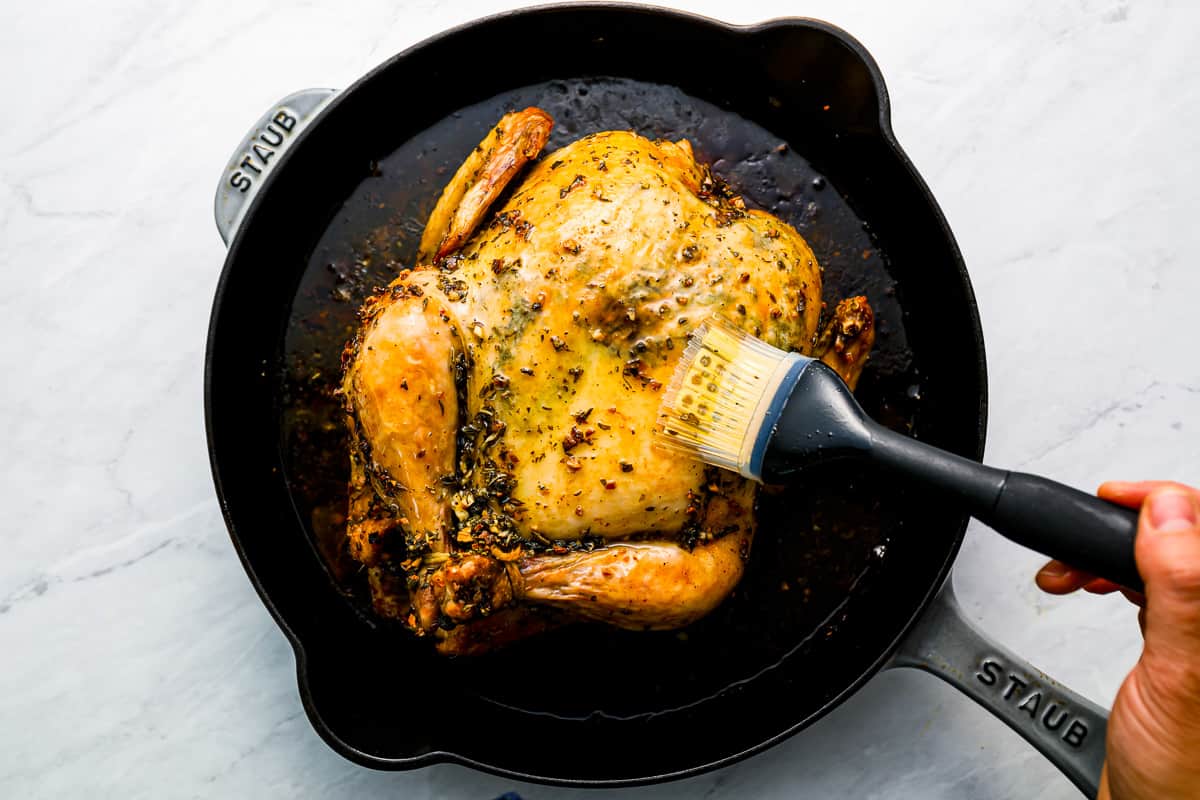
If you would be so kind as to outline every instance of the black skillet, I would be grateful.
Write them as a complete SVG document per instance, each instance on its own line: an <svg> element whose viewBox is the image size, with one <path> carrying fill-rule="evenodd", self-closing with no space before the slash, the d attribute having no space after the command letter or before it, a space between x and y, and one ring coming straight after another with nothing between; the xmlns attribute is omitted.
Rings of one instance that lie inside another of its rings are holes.
<svg viewBox="0 0 1200 800"><path fill-rule="evenodd" d="M397 55L344 92L313 90L290 96L263 116L229 164L217 195L217 224L230 247L212 313L205 378L208 437L214 478L232 540L254 585L295 648L301 696L313 726L334 749L361 765L404 770L447 760L524 780L577 785L621 785L679 778L744 758L813 723L885 667L908 666L934 672L977 700L1042 751L1083 791L1094 795L1104 752L1106 714L970 627L957 609L948 575L968 518L860 467L830 467L783 494L764 496L754 556L741 587L714 615L684 632L635 634L584 626L559 631L477 660L443 660L422 643L371 618L335 544L346 466L331 388L358 300L410 262L420 225L449 174L500 113L534 103L548 109L558 122L551 148L598 129L632 128L650 136L684 136L749 200L800 227L826 268L826 299L866 291L880 318L880 339L858 395L875 418L972 459L983 453L986 405L985 358L977 309L961 255L936 203L894 139L884 82L868 52L845 33L820 21L790 18L742 28L658 8L606 4L545 7L499 15L460 27Z"/></svg>

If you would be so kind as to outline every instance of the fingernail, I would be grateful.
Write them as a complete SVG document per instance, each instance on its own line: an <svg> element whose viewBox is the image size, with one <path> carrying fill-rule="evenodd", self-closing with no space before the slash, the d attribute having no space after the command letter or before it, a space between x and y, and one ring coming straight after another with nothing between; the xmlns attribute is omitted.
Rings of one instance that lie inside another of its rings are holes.
<svg viewBox="0 0 1200 800"><path fill-rule="evenodd" d="M1188 530L1196 526L1197 522L1195 503L1187 493L1167 490L1152 494L1149 499L1149 520L1154 529L1161 532L1172 532Z"/></svg>
<svg viewBox="0 0 1200 800"><path fill-rule="evenodd" d="M1038 574L1051 578L1061 578L1067 576L1071 569L1066 565L1057 561L1051 561L1041 568Z"/></svg>

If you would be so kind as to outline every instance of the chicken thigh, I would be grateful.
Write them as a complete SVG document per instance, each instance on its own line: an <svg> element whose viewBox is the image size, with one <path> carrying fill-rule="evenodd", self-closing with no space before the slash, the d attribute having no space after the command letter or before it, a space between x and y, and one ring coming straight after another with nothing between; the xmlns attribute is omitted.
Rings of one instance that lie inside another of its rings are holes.
<svg viewBox="0 0 1200 800"><path fill-rule="evenodd" d="M537 161L553 124L547 113L531 108L504 116L451 179L429 219L415 266L365 303L359 333L346 349L342 390L352 441L348 546L353 557L367 566L375 611L435 637L440 651L477 653L568 620L594 620L633 629L679 628L710 612L738 583L755 532L755 484L655 447L653 433L661 395L694 327L716 312L777 347L819 356L854 385L874 340L873 317L864 297L845 299L830 312L821 301L821 269L800 233L768 213L749 208L694 158L689 142L652 141L626 130L591 134ZM490 219L487 211L509 190Z"/></svg>

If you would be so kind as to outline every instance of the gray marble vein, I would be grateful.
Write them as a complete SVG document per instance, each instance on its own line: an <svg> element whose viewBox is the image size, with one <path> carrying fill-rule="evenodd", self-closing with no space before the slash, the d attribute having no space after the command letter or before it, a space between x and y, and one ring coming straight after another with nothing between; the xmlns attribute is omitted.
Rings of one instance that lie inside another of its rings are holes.
<svg viewBox="0 0 1200 800"><path fill-rule="evenodd" d="M201 365L210 303L224 252L211 220L211 194L221 166L253 117L281 95L309 85L345 86L383 59L430 34L509 5L505 0L239 3L46 0L8 5L0 15L0 69L9 80L0 132L0 367L2 547L0 576L0 795L7 797L319 797L490 798L512 788L536 800L575 798L1074 798L1071 786L1009 730L927 675L885 673L806 733L735 767L677 783L610 794L526 786L448 765L405 774L370 773L343 760L317 739L300 708L292 651L249 585L224 531L209 476L202 421ZM831 20L857 36L876 55L890 86L897 135L938 196L971 268L985 325L991 381L990 458L1088 487L1105 477L1200 479L1200 363L1196 355L1200 186L1200 5L1163 1L949 2L698 0L677 5L738 23L797 13ZM1038 557L973 526L956 569L963 606L983 628L1099 702L1109 703L1140 647L1134 615L1118 598L1047 598L1031 585Z"/></svg>

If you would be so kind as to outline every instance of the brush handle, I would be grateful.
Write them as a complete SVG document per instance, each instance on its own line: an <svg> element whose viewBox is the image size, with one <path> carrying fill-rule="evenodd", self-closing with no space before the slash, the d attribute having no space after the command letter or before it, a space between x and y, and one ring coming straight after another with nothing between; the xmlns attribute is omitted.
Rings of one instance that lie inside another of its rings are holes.
<svg viewBox="0 0 1200 800"><path fill-rule="evenodd" d="M1133 555L1138 513L1043 477L993 468L939 449L866 420L871 438L867 453L872 460L920 481L929 487L956 497L971 515L1005 537L1072 566L1140 592L1143 586Z"/></svg>

